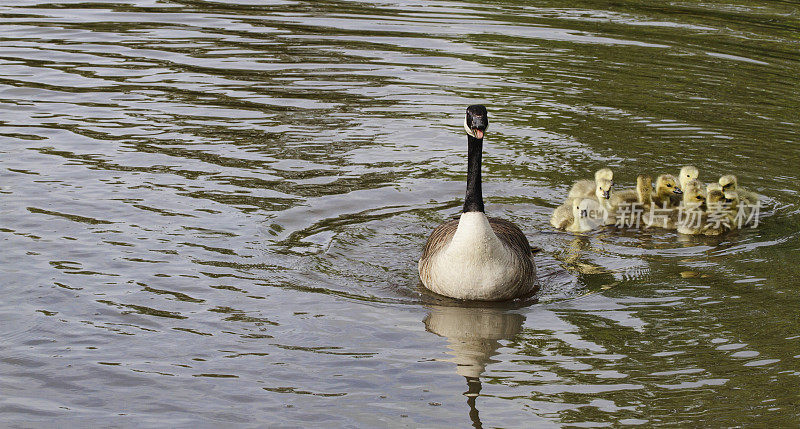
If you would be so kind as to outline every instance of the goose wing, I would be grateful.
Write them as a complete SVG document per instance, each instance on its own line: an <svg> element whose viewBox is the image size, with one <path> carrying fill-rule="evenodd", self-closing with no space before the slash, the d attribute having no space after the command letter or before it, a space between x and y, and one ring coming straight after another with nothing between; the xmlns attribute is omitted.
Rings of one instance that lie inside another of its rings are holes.
<svg viewBox="0 0 800 429"><path fill-rule="evenodd" d="M436 253L451 240L457 229L459 224L459 219L453 219L439 225L430 235L426 243L420 261L427 261L430 257Z"/></svg>
<svg viewBox="0 0 800 429"><path fill-rule="evenodd" d="M531 247L524 233L512 222L498 218L489 218L490 226L497 237L514 251L523 254L532 255Z"/></svg>

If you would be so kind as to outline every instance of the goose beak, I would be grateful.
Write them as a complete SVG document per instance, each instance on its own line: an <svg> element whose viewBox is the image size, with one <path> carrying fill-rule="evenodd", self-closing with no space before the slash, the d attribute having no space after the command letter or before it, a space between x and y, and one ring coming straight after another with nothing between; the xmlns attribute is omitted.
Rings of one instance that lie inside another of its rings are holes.
<svg viewBox="0 0 800 429"><path fill-rule="evenodd" d="M481 130L477 128L473 128L472 130L475 137L475 138L480 139L482 139L484 136L484 131Z"/></svg>

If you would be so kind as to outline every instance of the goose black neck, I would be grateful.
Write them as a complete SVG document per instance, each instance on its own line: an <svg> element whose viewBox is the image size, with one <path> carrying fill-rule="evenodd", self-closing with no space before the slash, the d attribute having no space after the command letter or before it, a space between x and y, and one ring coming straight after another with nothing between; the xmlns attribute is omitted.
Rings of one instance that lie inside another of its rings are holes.
<svg viewBox="0 0 800 429"><path fill-rule="evenodd" d="M481 178L482 148L483 138L479 139L472 136L468 135L468 155L467 186L466 195L463 212L484 212L484 205L482 197Z"/></svg>

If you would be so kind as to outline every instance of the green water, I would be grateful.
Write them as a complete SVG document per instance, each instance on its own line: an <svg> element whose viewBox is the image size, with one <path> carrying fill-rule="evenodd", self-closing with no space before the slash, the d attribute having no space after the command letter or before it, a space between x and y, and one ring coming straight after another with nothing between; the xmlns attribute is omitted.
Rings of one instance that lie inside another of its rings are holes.
<svg viewBox="0 0 800 429"><path fill-rule="evenodd" d="M800 4L788 2L529 2L220 0L84 2L9 1L0 6L0 392L0 427L132 427L327 427L796 426L800 417L800 379L798 149L800 134ZM484 146L483 187L487 213L513 220L542 251L536 259L542 287L536 302L468 306L438 299L420 289L415 265L429 231L459 211L465 189L466 141L462 127L463 108L476 102L488 106L491 124ZM610 165L619 188L632 186L637 174L674 173L684 164L696 165L704 182L732 171L743 185L764 195L759 225L717 238L683 237L669 231L605 230L579 236L552 230L548 218L574 181Z"/></svg>

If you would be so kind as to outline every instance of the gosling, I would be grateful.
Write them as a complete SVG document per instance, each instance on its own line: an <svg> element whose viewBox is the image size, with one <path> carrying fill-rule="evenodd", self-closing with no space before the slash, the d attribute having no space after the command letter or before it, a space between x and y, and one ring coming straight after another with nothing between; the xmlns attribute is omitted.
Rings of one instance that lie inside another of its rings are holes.
<svg viewBox="0 0 800 429"><path fill-rule="evenodd" d="M674 176L670 174L664 174L657 177L656 188L652 198L653 203L658 207L663 208L677 207L680 203L681 194L683 193L678 186L678 182Z"/></svg>
<svg viewBox="0 0 800 429"><path fill-rule="evenodd" d="M685 189L690 181L694 180L698 180L699 175L699 171L696 167L692 166L685 166L681 168L678 178L681 189Z"/></svg>
<svg viewBox="0 0 800 429"><path fill-rule="evenodd" d="M574 198L586 197L590 198L594 196L597 182L604 180L610 181L613 187L613 173L611 169L607 168L603 168L595 172L595 180L579 180L574 183L567 197Z"/></svg>
<svg viewBox="0 0 800 429"><path fill-rule="evenodd" d="M635 189L629 189L617 192L615 192L609 202L612 208L615 210L620 206L625 205L630 205L636 202L648 209L652 201L652 178L648 175L639 175L637 178L637 184Z"/></svg>
<svg viewBox="0 0 800 429"><path fill-rule="evenodd" d="M589 198L568 198L566 202L555 209L551 217L551 223L555 228L572 232L585 232L591 230L604 223L604 212L601 206L595 199Z"/></svg>
<svg viewBox="0 0 800 429"><path fill-rule="evenodd" d="M572 210L573 218L573 223L566 228L567 231L572 232L585 232L590 231L603 223L602 216L602 210L597 201L589 198L585 198L579 201L579 204L573 204ZM577 198L574 202L578 202Z"/></svg>
<svg viewBox="0 0 800 429"><path fill-rule="evenodd" d="M738 193L739 200L744 204L749 205L754 205L758 204L760 197L757 193L738 187L738 181L735 175L728 174L721 177L718 182L722 188L724 194L734 191Z"/></svg>
<svg viewBox="0 0 800 429"><path fill-rule="evenodd" d="M703 234L707 222L706 205L706 197L703 193L703 189L697 180L692 180L687 182L686 188L683 193L683 206L677 224L677 232L681 234L694 235Z"/></svg>
<svg viewBox="0 0 800 429"><path fill-rule="evenodd" d="M733 221L731 199L726 199L721 189L717 189L711 186L712 190L708 191L706 203L707 208L706 215L706 223L702 231L703 235L714 236L720 235L732 229Z"/></svg>

